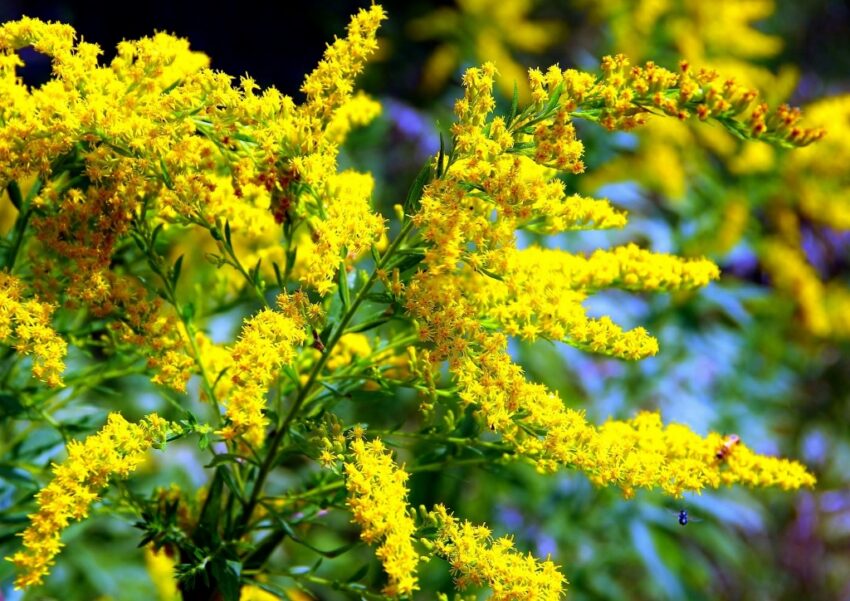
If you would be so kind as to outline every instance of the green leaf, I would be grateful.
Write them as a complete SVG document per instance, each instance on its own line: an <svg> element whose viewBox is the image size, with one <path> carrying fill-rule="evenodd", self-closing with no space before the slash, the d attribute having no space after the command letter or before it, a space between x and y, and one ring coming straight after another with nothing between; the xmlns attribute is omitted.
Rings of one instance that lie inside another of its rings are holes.
<svg viewBox="0 0 850 601"><path fill-rule="evenodd" d="M26 411L26 407L21 402L19 396L6 393L0 393L0 418L14 417Z"/></svg>
<svg viewBox="0 0 850 601"><path fill-rule="evenodd" d="M260 277L260 271L262 259L258 259L257 263L251 271L249 275L252 283L255 287L259 287L261 282Z"/></svg>
<svg viewBox="0 0 850 601"><path fill-rule="evenodd" d="M226 560L222 558L218 558L212 562L211 568L213 579L217 583L219 592L224 601L239 601L240 593L240 586L242 566L240 562L233 560Z"/></svg>
<svg viewBox="0 0 850 601"><path fill-rule="evenodd" d="M225 223L224 230L225 240L229 248L232 248L231 231L229 221L228 219Z"/></svg>
<svg viewBox="0 0 850 601"><path fill-rule="evenodd" d="M172 269L171 276L171 286L176 287L178 281L181 273L184 256L181 254L176 261Z"/></svg>
<svg viewBox="0 0 850 601"><path fill-rule="evenodd" d="M423 261L425 257L424 253L416 252L412 252L410 253L399 253L400 258L393 266L394 268L398 268L400 272L404 272L416 266Z"/></svg>
<svg viewBox="0 0 850 601"><path fill-rule="evenodd" d="M19 211L20 211L23 204L23 200L21 192L19 187L16 181L12 181L7 184L6 189L10 199L14 207Z"/></svg>
<svg viewBox="0 0 850 601"><path fill-rule="evenodd" d="M230 470L223 469L223 479L225 483L230 490L233 495L244 505L245 501L242 494L237 485Z"/></svg>
<svg viewBox="0 0 850 601"><path fill-rule="evenodd" d="M409 190L403 206L405 215L412 215L418 212L424 187L428 184L432 176L432 172L430 160L421 168ZM375 258L376 264L380 262L373 244L373 258Z"/></svg>
<svg viewBox="0 0 850 601"><path fill-rule="evenodd" d="M338 292L343 305L343 312L346 312L351 303L350 294L347 278L347 272L344 264L342 261L338 270Z"/></svg>
<svg viewBox="0 0 850 601"><path fill-rule="evenodd" d="M202 508L196 529L194 535L195 542L200 546L213 547L218 537L217 530L217 526L221 509L225 478L224 474L225 468L217 467L213 479L209 487L207 497Z"/></svg>
<svg viewBox="0 0 850 601"><path fill-rule="evenodd" d="M389 315L385 315L382 311L378 316L365 320L346 329L346 333L361 333L380 326L390 320L393 316Z"/></svg>
<svg viewBox="0 0 850 601"><path fill-rule="evenodd" d="M443 136L441 131L439 138L440 144L438 158L437 162L436 171L437 178L441 178L443 174L443 164L445 156L445 145Z"/></svg>
<svg viewBox="0 0 850 601"><path fill-rule="evenodd" d="M164 227L164 223L159 223L155 228L151 234L150 238L149 247L152 251L156 244L157 239L159 235L162 231Z"/></svg>
<svg viewBox="0 0 850 601"><path fill-rule="evenodd" d="M284 284L282 274L279 266L277 262L272 263L277 285L282 291L284 288Z"/></svg>
<svg viewBox="0 0 850 601"><path fill-rule="evenodd" d="M347 583L358 581L364 578L368 574L369 568L369 564L364 564L347 579L346 580Z"/></svg>
<svg viewBox="0 0 850 601"><path fill-rule="evenodd" d="M195 305L191 302L187 302L182 308L181 312L182 316L186 321L190 321L194 318L195 314Z"/></svg>
<svg viewBox="0 0 850 601"><path fill-rule="evenodd" d="M281 530L273 530L266 538L261 541L250 555L246 558L244 566L246 570L255 570L260 568L268 559L277 547L286 537L286 533Z"/></svg>
<svg viewBox="0 0 850 601"><path fill-rule="evenodd" d="M15 481L32 485L38 488L38 483L33 479L29 473L22 469L8 465L0 465L0 480L7 481Z"/></svg>
<svg viewBox="0 0 850 601"><path fill-rule="evenodd" d="M221 453L215 455L209 464L205 465L204 468L211 468L219 466L226 463L237 463L243 461L247 461L256 464L254 460L245 456L233 453Z"/></svg>
<svg viewBox="0 0 850 601"><path fill-rule="evenodd" d="M173 190L174 186L173 182L170 176L164 159L160 158L160 165L163 181L169 190Z"/></svg>
<svg viewBox="0 0 850 601"><path fill-rule="evenodd" d="M512 101L509 116L507 121L507 125L509 128L517 115L519 99L519 95L517 83L515 81L514 86Z"/></svg>

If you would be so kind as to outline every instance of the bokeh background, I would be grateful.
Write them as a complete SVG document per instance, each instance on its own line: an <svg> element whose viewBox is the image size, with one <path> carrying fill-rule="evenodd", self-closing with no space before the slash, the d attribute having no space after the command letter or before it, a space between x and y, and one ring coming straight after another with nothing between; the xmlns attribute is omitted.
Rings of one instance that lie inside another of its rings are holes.
<svg viewBox="0 0 850 601"><path fill-rule="evenodd" d="M504 104L527 66L596 68L602 55L619 52L674 68L680 58L728 72L761 89L770 102L799 104L831 132L818 147L788 152L740 141L713 126L658 122L638 132L610 134L594 126L580 126L588 150L587 173L567 180L575 190L608 197L632 213L627 230L528 241L583 251L631 239L657 251L711 256L723 269L722 281L694 294L667 296L607 295L594 301L593 310L629 326L643 324L660 338L661 354L636 364L600 358L546 342L511 347L531 376L558 389L569 405L582 408L597 421L629 417L640 409L659 408L666 421L685 422L696 430L735 433L757 451L800 458L819 475L816 490L800 492L725 490L675 501L643 492L627 502L614 490L592 488L583 476L567 473L545 478L522 466L418 474L411 479L413 505L442 501L470 520L489 523L497 534L514 534L518 547L555 558L570 579L569 598L585 600L850 600L850 227L850 5L836 0L470 0L423 2L394 0L383 3L388 12L379 57L362 77L363 89L382 100L382 118L350 138L341 161L373 172L378 182L376 201L387 218L449 124L463 68L492 59L502 75ZM86 40L100 43L108 61L117 42L164 30L184 37L212 58L212 66L236 76L246 73L293 96L334 35L341 34L350 14L367 1L339 0L297 4L243 0L220 4L155 0L120 3L1 1L0 20L26 15L71 23ZM38 599L159 599L151 569L135 546L135 531L111 517L72 527L65 538L72 547ZM189 452L178 449L156 482L198 487L206 477ZM326 549L356 539L356 532L339 516L321 536ZM34 86L49 77L49 65L33 52L22 75ZM449 581L445 569L428 568L422 586L445 590ZM0 565L0 600L21 598L8 588L10 565ZM681 528L674 514L684 508L699 521ZM0 479L0 518L11 484ZM374 420L379 423L382 404L392 400L375 399ZM0 529L0 551L5 556L9 542Z"/></svg>

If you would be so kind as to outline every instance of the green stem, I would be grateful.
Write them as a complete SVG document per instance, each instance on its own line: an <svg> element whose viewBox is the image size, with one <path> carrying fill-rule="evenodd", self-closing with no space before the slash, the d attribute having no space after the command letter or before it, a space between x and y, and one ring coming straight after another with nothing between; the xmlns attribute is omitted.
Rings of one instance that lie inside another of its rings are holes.
<svg viewBox="0 0 850 601"><path fill-rule="evenodd" d="M41 188L42 184L41 179L37 178L33 183L28 192L26 197L19 208L19 212L14 227L14 236L9 253L6 257L5 266L8 273L12 272L24 239L24 235L28 225L32 212L30 207L32 199L37 195ZM10 199L14 193L20 199L20 192L15 181L7 186Z"/></svg>
<svg viewBox="0 0 850 601"><path fill-rule="evenodd" d="M249 524L251 516L256 506L264 484L271 470L277 462L277 452L295 416L309 395L328 360L334 347L342 336L347 325L353 317L377 279L378 273L387 266L390 259L413 228L413 221L408 221L402 228L397 237L383 255L373 270L367 282L362 286L338 325L334 333L326 345L322 355L313 367L305 384L300 390L288 413L269 444L269 450L260 468L249 499L246 505L235 530L238 537L244 534L244 528Z"/></svg>
<svg viewBox="0 0 850 601"><path fill-rule="evenodd" d="M458 460L450 458L446 460L412 467L406 471L410 474L439 470L452 467L460 467L474 465L492 461L492 457L482 457L484 456ZM287 503L300 501L335 491L344 487L345 481L341 479L321 485L299 494L277 497L267 497L270 499Z"/></svg>

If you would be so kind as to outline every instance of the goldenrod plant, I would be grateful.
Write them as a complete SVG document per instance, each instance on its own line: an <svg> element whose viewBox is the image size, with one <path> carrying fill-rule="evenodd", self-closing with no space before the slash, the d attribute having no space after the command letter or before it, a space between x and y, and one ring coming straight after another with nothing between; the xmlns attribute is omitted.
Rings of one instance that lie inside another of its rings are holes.
<svg viewBox="0 0 850 601"><path fill-rule="evenodd" d="M132 525L160 599L449 599L562 599L568 594L571 567L558 548L542 555L453 508L437 487L412 499L415 476L496 473L507 483L530 468L541 483L573 471L597 488L610 487L628 499L642 492L677 505L687 495L738 485L793 493L816 485L815 473L796 460L758 452L729 432L698 432L646 406L597 423L555 389L529 376L513 346L540 341L622 361L642 361L666 350L645 326L619 326L617 312L596 316L587 306L611 289L626 295L698 296L723 274L710 258L654 252L633 241L580 254L546 243L592 231L624 229L628 214L608 200L581 195L573 183L587 170L583 128L609 132L637 131L656 120L690 121L795 154L817 147L830 128L807 124L799 109L762 102L756 90L690 61L633 64L622 54L605 56L598 70L531 69L503 108L493 93L498 68L491 61L465 70L452 125L389 215L373 205L374 176L342 165L341 145L352 131L380 114L380 103L356 89L357 78L376 49L383 7L361 8L302 84L303 101L216 70L184 40L164 33L121 43L109 64L68 25L26 18L0 25L0 181L16 217L2 245L0 328L5 349L2 366L2 467L17 481L2 530L16 588L35 599L72 557L77 522L122 518ZM52 75L44 85L26 85L18 75L21 48L29 47L51 58ZM177 452L203 462L198 483L173 486L157 475ZM216 328L224 315L239 324L232 336ZM451 574L452 592L434 574ZM801 289L793 273L786 286Z"/></svg>

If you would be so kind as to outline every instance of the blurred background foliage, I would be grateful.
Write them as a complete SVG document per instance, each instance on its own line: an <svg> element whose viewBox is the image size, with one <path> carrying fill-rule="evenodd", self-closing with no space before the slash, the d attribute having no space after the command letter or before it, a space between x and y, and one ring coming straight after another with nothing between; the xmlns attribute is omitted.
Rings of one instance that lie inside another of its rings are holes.
<svg viewBox="0 0 850 601"><path fill-rule="evenodd" d="M384 1L389 14L379 58L362 78L364 88L383 102L382 118L350 138L342 160L376 175L376 202L388 219L424 160L437 149L439 131L446 131L463 69L489 59L497 64L506 107L516 81L528 66L596 68L602 55L623 52L635 62L650 60L674 69L680 59L719 70L760 89L773 104L791 101L830 132L825 141L803 150L786 151L736 139L718 127L659 120L633 133L610 134L595 126L580 126L588 150L586 174L569 178L568 185L585 193L606 196L631 213L629 228L619 232L575 234L537 242L580 250L632 240L658 251L711 256L723 269L722 281L692 295L612 295L593 301L595 314L611 314L624 325L644 324L660 339L660 355L634 364L592 356L546 342L512 347L532 377L558 389L568 404L585 410L596 421L630 417L640 408L659 408L666 421L686 422L696 430L736 433L754 450L800 458L819 475L818 489L801 493L725 491L673 502L645 492L626 502L613 490L595 489L579 474L543 477L519 465L416 473L411 482L413 505L441 500L467 519L490 524L497 534L512 533L521 549L552 556L570 578L570 599L659 599L850 600L850 230L850 6L837 0L465 0L434 2ZM3 21L25 15L68 22L89 41L100 43L108 61L117 42L164 30L189 38L193 47L212 56L212 66L234 75L250 73L258 82L297 96L301 80L362 1L333 0L301 6L245 0L219 5L157 1L98 5L81 1L3 0L0 11ZM109 518L73 526L66 535L75 543L44 589L56 599L169 599L154 561L135 548L138 533L119 519ZM200 486L207 477L188 447L174 446L130 486ZM325 532L315 531L311 544L329 550L357 541L357 534L342 512L330 511ZM129 418L155 408L150 385L125 381L123 389L110 389ZM11 503L12 483L20 495L22 474L0 468L0 517ZM381 571L363 547L333 561L350 561L353 576L363 564L376 578ZM447 570L432 564L423 576L423 589L450 590ZM46 80L50 66L34 53L25 56L27 82ZM374 398L358 410L373 410L372 425L383 428L386 403L399 400ZM8 588L11 565L0 563L0 600L20 598ZM292 562L315 560L303 547L286 548ZM682 508L703 521L680 527L675 514ZM11 409L12 399L0 399L0 418ZM27 445L53 444L35 437ZM224 321L228 337L237 324ZM8 540L0 529L0 552Z"/></svg>

